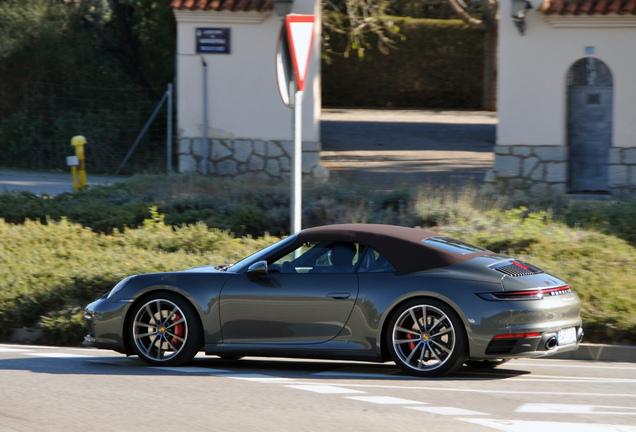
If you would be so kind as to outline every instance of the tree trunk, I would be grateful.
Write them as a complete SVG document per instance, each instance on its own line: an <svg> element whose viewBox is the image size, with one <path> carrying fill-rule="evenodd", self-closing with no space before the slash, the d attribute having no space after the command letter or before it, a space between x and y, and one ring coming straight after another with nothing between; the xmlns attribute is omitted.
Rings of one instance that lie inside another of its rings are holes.
<svg viewBox="0 0 636 432"><path fill-rule="evenodd" d="M482 108L489 111L496 111L497 107L497 55L498 51L497 47L498 33L498 27L495 25L485 30L484 35L484 70L483 85Z"/></svg>

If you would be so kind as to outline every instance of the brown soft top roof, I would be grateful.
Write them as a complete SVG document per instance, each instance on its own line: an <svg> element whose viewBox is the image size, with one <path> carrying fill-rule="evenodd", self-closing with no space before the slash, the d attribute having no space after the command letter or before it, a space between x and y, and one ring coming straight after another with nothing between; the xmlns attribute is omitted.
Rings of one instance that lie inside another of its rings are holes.
<svg viewBox="0 0 636 432"><path fill-rule="evenodd" d="M434 232L415 228L378 224L339 224L306 229L299 233L297 239L303 242L321 240L329 240L348 241L366 245L374 249L383 256L399 271L418 271L448 266L467 261L475 257L493 253L487 250L473 253L458 254L423 243L424 240L434 237L446 237Z"/></svg>

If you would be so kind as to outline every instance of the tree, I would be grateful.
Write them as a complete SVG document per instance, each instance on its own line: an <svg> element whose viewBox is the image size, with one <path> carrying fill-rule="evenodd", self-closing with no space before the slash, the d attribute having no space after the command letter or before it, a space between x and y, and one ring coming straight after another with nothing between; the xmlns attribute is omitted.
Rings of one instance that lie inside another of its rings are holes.
<svg viewBox="0 0 636 432"><path fill-rule="evenodd" d="M363 57L366 49L372 46L368 39L371 37L377 39L377 46L380 52L387 54L394 43L392 39L398 32L393 21L386 13L391 1L385 0L322 0L323 16L323 37L324 51L327 56L333 52L329 43L333 33L348 34L348 43L343 55L348 56L351 50L357 51L359 57Z"/></svg>
<svg viewBox="0 0 636 432"><path fill-rule="evenodd" d="M497 48L498 28L497 24L498 18L498 0L448 0L452 7L464 22L484 30L484 79L483 98L482 105L485 110L496 111L497 53Z"/></svg>
<svg viewBox="0 0 636 432"><path fill-rule="evenodd" d="M82 18L92 33L95 41L94 47L105 53L109 53L117 59L137 85L152 92L154 87L163 86L173 78L173 54L176 37L176 32L172 11L161 2L150 0L82 0L78 3Z"/></svg>

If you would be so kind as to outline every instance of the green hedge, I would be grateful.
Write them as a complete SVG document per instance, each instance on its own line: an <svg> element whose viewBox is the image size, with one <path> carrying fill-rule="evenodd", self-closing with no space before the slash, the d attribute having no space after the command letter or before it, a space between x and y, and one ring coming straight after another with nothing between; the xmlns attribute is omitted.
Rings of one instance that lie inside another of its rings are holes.
<svg viewBox="0 0 636 432"><path fill-rule="evenodd" d="M395 48L386 56L374 48L373 39L369 39L370 48L365 50L364 57L359 57L353 50L349 58L332 54L322 63L322 101L324 106L361 107L394 107L480 109L483 84L483 31L469 26L458 20L442 20L395 18L395 23L400 28L399 36L404 38L396 42ZM346 37L331 35L330 45L335 52L344 52Z"/></svg>
<svg viewBox="0 0 636 432"><path fill-rule="evenodd" d="M262 233L268 231L279 236L289 231L289 186L278 184L247 185L243 182L192 175L166 176L139 176L111 186L98 187L76 194L53 197L6 193L0 195L0 341L15 327L39 328L44 332L42 343L71 344L79 342L84 331L81 321L81 308L126 275L144 272L175 270L202 264L218 264L231 262L277 240ZM459 190L431 186L384 191L344 184L313 185L306 182L303 197L303 227L335 223L364 222L427 227L533 263L567 281L582 300L582 315L588 342L636 344L636 287L633 282L636 265L636 201L577 202L558 196L520 194L488 196L466 187Z"/></svg>

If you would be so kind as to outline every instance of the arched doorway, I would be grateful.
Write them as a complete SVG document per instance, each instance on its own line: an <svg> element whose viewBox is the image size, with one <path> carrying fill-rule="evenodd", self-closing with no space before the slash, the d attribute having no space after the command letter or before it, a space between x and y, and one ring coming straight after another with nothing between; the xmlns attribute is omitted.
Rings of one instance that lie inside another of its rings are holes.
<svg viewBox="0 0 636 432"><path fill-rule="evenodd" d="M570 156L569 171L569 191L579 193L605 193L609 192L608 174L609 170L609 151L612 144L613 100L613 82L610 70L602 61L590 57L581 59L572 65L567 75L568 93L568 143Z"/></svg>

